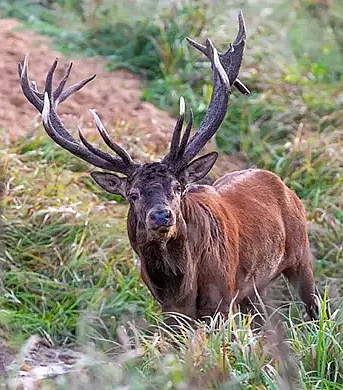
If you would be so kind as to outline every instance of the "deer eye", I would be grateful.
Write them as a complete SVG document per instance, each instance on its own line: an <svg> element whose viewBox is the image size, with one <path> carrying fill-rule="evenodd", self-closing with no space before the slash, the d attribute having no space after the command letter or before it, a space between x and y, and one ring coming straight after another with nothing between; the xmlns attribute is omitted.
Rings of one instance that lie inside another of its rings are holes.
<svg viewBox="0 0 343 390"><path fill-rule="evenodd" d="M139 199L139 195L136 191L135 193L131 193L129 196L129 201L134 202L135 202Z"/></svg>

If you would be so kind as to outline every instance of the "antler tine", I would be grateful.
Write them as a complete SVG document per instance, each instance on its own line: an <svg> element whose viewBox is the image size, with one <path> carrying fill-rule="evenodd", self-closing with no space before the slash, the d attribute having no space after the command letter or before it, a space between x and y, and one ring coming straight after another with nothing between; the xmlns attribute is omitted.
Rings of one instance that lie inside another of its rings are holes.
<svg viewBox="0 0 343 390"><path fill-rule="evenodd" d="M239 92L245 95L249 95L250 94L250 90L237 78L234 83L233 85L236 87Z"/></svg>
<svg viewBox="0 0 343 390"><path fill-rule="evenodd" d="M108 153L96 148L86 140L81 131L80 127L78 127L78 131L79 137L84 146L91 152L102 159L110 162L114 165L116 165L119 163L121 164L122 162ZM125 165L129 167L131 165L124 161L123 161Z"/></svg>
<svg viewBox="0 0 343 390"><path fill-rule="evenodd" d="M50 68L47 74L45 84L45 92L47 92L49 97L49 98L53 99L52 90L52 85L54 73L56 69L58 62L58 58L56 58Z"/></svg>
<svg viewBox="0 0 343 390"><path fill-rule="evenodd" d="M42 112L44 104L44 93L39 92L37 88L33 82L29 80L28 75L28 60L29 56L27 53L24 60L24 64L18 63L18 71L21 85L23 93L30 102L39 112ZM68 67L64 76L57 87L53 93L53 100L56 106L60 103L67 99L71 94L79 90L84 87L87 83L93 80L96 76L95 74L86 78L75 84L70 86L64 92L63 90L71 72L72 62ZM56 68L58 63L58 59L56 58L49 70L47 75L46 84L51 85L52 90L52 79Z"/></svg>
<svg viewBox="0 0 343 390"><path fill-rule="evenodd" d="M64 101L72 94L77 91L81 89L87 84L94 79L95 79L96 75L96 74L93 75L88 77L73 85L69 87L64 91L61 94L56 100L58 103L62 103Z"/></svg>
<svg viewBox="0 0 343 390"><path fill-rule="evenodd" d="M72 136L64 127L55 109L57 107L58 103L54 101L54 97L55 93L52 92L52 84L55 70L57 69L58 59L56 58L51 66L48 71L46 78L44 96L46 92L50 100L49 101L51 105L51 109L52 123L54 123L54 128L59 134L61 136L71 142L77 144L77 142ZM45 99L44 104L45 106ZM57 97L58 99L58 94ZM44 110L44 105L43 108Z"/></svg>
<svg viewBox="0 0 343 390"><path fill-rule="evenodd" d="M175 125L173 132L169 153L163 158L161 162L167 164L172 165L175 161L177 157L179 148L179 146L181 135L184 120L185 110L185 102L183 97L181 97L180 100L180 109L179 116Z"/></svg>
<svg viewBox="0 0 343 390"><path fill-rule="evenodd" d="M71 86L63 91L71 71L72 64L69 65L64 76L55 91L52 90L53 77L59 60L56 58L49 70L46 77L44 94L38 92L37 87L28 79L28 55L25 57L24 64L18 64L18 70L22 89L25 96L35 107L42 114L43 124L48 135L59 145L73 154L90 163L95 166L127 175L129 175L134 167L132 160L126 152L122 150L118 153L121 159L114 157L107 153L97 149L90 144L83 136L79 129L80 138L82 143L79 143L64 127L56 111L57 104L63 101L74 92L79 90L90 81L94 79L95 75L89 77Z"/></svg>
<svg viewBox="0 0 343 390"><path fill-rule="evenodd" d="M43 98L42 94L37 93L31 86L31 84L32 84L28 78L28 58L29 58L28 54L26 54L24 60L24 64L18 63L18 71L20 80L20 84L24 95L35 108L40 112L42 112L43 108Z"/></svg>
<svg viewBox="0 0 343 390"><path fill-rule="evenodd" d="M246 30L245 23L242 11L239 11L238 13L239 29L237 35L233 44L233 46L240 44L240 43L242 40L246 40Z"/></svg>
<svg viewBox="0 0 343 390"><path fill-rule="evenodd" d="M233 83L233 84L238 90L240 92L245 95L251 94L248 88L237 78ZM200 51L207 56L207 50L206 46L202 45L195 41L190 38L186 37L187 41L194 47ZM239 32L235 40L235 42L239 40L237 39L239 36L243 36L242 32L246 30L240 29L241 33ZM229 49L230 50L231 48L231 44Z"/></svg>
<svg viewBox="0 0 343 390"><path fill-rule="evenodd" d="M216 49L213 45L210 39L206 39L206 46L200 44L188 38L187 39L190 44L205 54L210 61L213 72L213 91L208 109L197 133L191 139L187 145L182 160L178 164L181 168L190 162L212 137L218 129L222 122L226 114L229 98L231 91L231 86L235 83L237 84L240 91L246 94L250 91L240 82L236 83L242 61L246 37L245 26L242 12L238 14L239 26L239 30L233 44L229 46L226 52L222 53L218 53Z"/></svg>
<svg viewBox="0 0 343 390"><path fill-rule="evenodd" d="M68 67L64 76L60 82L58 86L54 92L54 94L53 96L55 101L60 97L61 93L62 93L68 79L72 69L73 63L71 62Z"/></svg>
<svg viewBox="0 0 343 390"><path fill-rule="evenodd" d="M235 46L239 46L242 42L246 40L246 30L245 23L242 11L239 11L238 16L239 25L239 29L236 37L234 43L229 45L229 47L225 53L219 55L220 58L230 53L234 52ZM208 58L211 60L208 50L207 45L205 46L199 43L188 37L187 36L187 41L195 48L202 52ZM235 86L242 94L250 94L250 92L246 86L236 77L235 81L230 80L231 84Z"/></svg>
<svg viewBox="0 0 343 390"><path fill-rule="evenodd" d="M113 150L114 152L118 154L119 157L128 165L135 165L131 157L126 151L126 150L112 140L111 140L109 135L106 130L99 117L94 110L91 109L89 110L92 115L96 125L97 129L99 132L102 138L109 148Z"/></svg>
<svg viewBox="0 0 343 390"><path fill-rule="evenodd" d="M67 81L71 71L72 63L69 65L63 78L54 92L52 92L52 84L55 71L58 63L58 59L56 58L49 70L47 74L45 85L45 92L47 92L53 106L51 110L52 122L56 131L63 137L74 143L78 143L64 127L56 111L58 104L62 102L75 91L79 90L89 82L95 78L95 75L89 77L81 81L70 86L67 90L63 92L63 89Z"/></svg>
<svg viewBox="0 0 343 390"><path fill-rule="evenodd" d="M190 109L190 117L188 122L179 147L177 159L179 160L183 158L182 157L186 148L190 135L192 129L194 117L193 111L194 110Z"/></svg>
<svg viewBox="0 0 343 390"><path fill-rule="evenodd" d="M100 168L118 172L127 175L132 172L132 168L122 161L111 156L107 153L97 150L90 144L85 139L79 131L81 140L85 146L79 143L74 139L74 143L61 135L55 128L56 122L54 117L58 115L54 111L51 99L47 92L45 92L44 99L44 104L42 114L43 124L47 133L56 143L76 156Z"/></svg>
<svg viewBox="0 0 343 390"><path fill-rule="evenodd" d="M188 37L186 38L188 42L189 44L190 42L191 46L192 46L200 51L205 55L208 56L207 49L207 47L199 43Z"/></svg>
<svg viewBox="0 0 343 390"><path fill-rule="evenodd" d="M52 81L58 62L57 57L49 69L46 79L45 88L49 95L52 95L52 102L56 108L61 101L66 99L72 93L80 89L95 77L94 75L85 79L80 82L73 85L63 92L64 87L70 74L72 64L70 64L63 78L54 92L52 92ZM24 64L18 63L18 71L20 79L20 83L23 93L30 102L38 111L42 113L44 102L44 93L39 92L33 82L29 80L28 75L28 53L24 60ZM59 132L61 136L67 139L71 142L77 143L77 141L66 131L54 109L52 112L54 119L55 129Z"/></svg>

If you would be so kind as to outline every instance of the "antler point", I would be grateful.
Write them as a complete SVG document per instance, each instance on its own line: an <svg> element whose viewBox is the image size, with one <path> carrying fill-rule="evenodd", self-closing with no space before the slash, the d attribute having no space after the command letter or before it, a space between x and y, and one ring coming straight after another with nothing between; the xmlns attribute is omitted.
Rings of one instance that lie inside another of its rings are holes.
<svg viewBox="0 0 343 390"><path fill-rule="evenodd" d="M42 114L43 123L47 123L48 121L50 110L50 104L49 97L47 92L45 92L44 95L44 103L42 112L41 116Z"/></svg>
<svg viewBox="0 0 343 390"><path fill-rule="evenodd" d="M85 138L82 133L81 128L78 124L77 128L78 130L78 134L80 139L82 143L84 143L83 140L84 142Z"/></svg>
<svg viewBox="0 0 343 390"><path fill-rule="evenodd" d="M95 110L93 109L89 109L89 111L92 115L94 119L95 116L97 116L97 114Z"/></svg>
<svg viewBox="0 0 343 390"><path fill-rule="evenodd" d="M180 116L184 115L185 113L185 101L183 97L181 95L180 100Z"/></svg>
<svg viewBox="0 0 343 390"><path fill-rule="evenodd" d="M27 71L28 63L29 54L27 53L24 58L24 61L22 70L22 74L26 72Z"/></svg>

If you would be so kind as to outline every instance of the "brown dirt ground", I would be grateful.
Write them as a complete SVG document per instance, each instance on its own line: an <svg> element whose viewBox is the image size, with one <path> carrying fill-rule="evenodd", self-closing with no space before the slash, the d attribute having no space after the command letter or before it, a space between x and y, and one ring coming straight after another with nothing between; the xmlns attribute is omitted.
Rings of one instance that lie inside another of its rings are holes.
<svg viewBox="0 0 343 390"><path fill-rule="evenodd" d="M87 58L73 59L73 67L71 75L71 82L75 82L95 73L97 74L96 79L59 106L59 112L66 126L73 128L80 124L87 134L95 129L88 108L96 109L103 119L104 124L109 128L126 127L134 128L137 134L145 134L141 142L148 141L153 138L155 144L165 148L168 141L168 136L175 121L168 114L158 109L150 103L140 101L140 88L139 79L129 71L120 70L110 73L105 71L101 61ZM51 50L47 39L28 31L15 31L19 24L15 19L1 19L0 24L0 39L2 43L0 50L0 71L3 76L0 92L1 105L0 109L1 127L7 129L6 140L15 140L33 128L33 121L37 114L35 108L26 100L21 91L18 80L17 63L22 62L26 53L30 54L29 69L29 75L37 84L40 91L44 85L45 76L49 67L55 58L59 57L59 66L56 72L55 79L60 80L70 60Z"/></svg>

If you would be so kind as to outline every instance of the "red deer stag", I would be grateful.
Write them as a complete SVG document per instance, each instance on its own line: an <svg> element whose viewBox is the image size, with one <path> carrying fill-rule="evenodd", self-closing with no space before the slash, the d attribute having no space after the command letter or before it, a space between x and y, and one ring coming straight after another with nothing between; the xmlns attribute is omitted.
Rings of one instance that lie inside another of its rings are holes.
<svg viewBox="0 0 343 390"><path fill-rule="evenodd" d="M198 131L190 138L192 123L192 113L183 135L184 105L181 99L180 114L173 133L169 153L158 163L136 164L124 149L111 140L97 114L91 110L97 128L106 145L116 153L117 157L93 147L79 131L80 142L74 139L63 125L56 111L58 105L94 78L90 77L63 90L71 69L71 64L56 89L52 90L53 75L57 65L57 58L47 74L44 93L40 93L28 77L28 61L26 57L23 65L19 64L20 83L23 93L42 115L44 127L47 133L56 143L70 152L93 165L122 175L103 172L92 172L91 177L106 191L123 196L130 204L127 222L127 227L130 243L140 259L142 279L165 312L178 312L195 319L212 315L217 311L226 316L233 297L237 304L242 304L257 291L262 292L268 284L282 274L294 285L299 285L299 293L311 319L316 319L315 286L304 209L300 200L274 173L259 169L250 169L226 174L215 182L212 186L191 184L203 178L211 170L219 154L213 152L194 159L219 128L226 114L232 84L243 93L250 93L237 78L242 60L246 37L243 15L239 13L239 30L235 40L224 53L218 53L209 38L204 46L190 39L189 43L204 54L210 60L213 73L213 91L207 113Z"/></svg>

